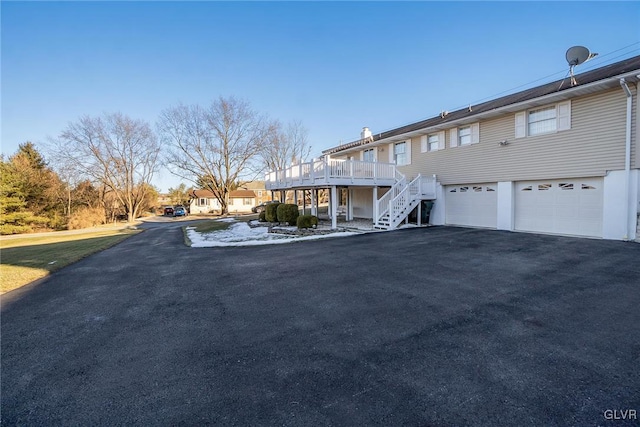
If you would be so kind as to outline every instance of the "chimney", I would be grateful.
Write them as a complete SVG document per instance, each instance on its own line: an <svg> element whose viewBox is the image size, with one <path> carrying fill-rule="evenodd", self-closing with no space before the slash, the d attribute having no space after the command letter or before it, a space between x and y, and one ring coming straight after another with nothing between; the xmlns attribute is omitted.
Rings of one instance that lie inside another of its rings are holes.
<svg viewBox="0 0 640 427"><path fill-rule="evenodd" d="M361 133L361 139L363 140L368 139L372 137L372 134L369 128L367 127L363 127Z"/></svg>

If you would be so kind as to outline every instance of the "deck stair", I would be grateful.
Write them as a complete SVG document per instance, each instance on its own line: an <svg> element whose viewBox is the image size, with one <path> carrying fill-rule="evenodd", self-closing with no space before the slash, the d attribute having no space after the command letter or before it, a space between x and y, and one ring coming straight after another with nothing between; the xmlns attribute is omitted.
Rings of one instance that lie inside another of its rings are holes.
<svg viewBox="0 0 640 427"><path fill-rule="evenodd" d="M398 173L397 179L395 183L388 192L383 195L377 202L377 216L374 220L374 228L385 230L394 229L402 222L407 219L408 215L419 205L422 200L432 200L436 198L436 176L425 177L419 174L413 181L407 182L406 178Z"/></svg>

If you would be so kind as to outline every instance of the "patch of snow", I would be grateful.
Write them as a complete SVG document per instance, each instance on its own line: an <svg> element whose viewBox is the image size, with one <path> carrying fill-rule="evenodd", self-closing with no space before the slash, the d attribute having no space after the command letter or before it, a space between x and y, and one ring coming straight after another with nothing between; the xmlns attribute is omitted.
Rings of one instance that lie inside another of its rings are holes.
<svg viewBox="0 0 640 427"><path fill-rule="evenodd" d="M353 235L362 234L357 232L339 232L321 235L301 236L296 236L268 233L267 227L261 227L251 228L246 222L238 222L223 230L201 233L197 232L193 227L186 227L187 236L192 243L191 247L208 247L249 246L290 243L298 241L313 240L337 237L344 237ZM225 222L231 222L236 220L230 219L225 219ZM282 227L295 230L297 227Z"/></svg>
<svg viewBox="0 0 640 427"><path fill-rule="evenodd" d="M224 218L218 219L215 221L220 222L233 222L237 221L235 219L230 217L231 218Z"/></svg>

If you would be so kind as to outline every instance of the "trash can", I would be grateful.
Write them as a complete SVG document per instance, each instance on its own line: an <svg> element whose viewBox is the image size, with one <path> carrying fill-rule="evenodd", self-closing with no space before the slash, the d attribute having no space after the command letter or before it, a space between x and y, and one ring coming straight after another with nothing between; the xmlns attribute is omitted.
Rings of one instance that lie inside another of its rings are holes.
<svg viewBox="0 0 640 427"><path fill-rule="evenodd" d="M430 200L424 200L422 201L421 202L421 223L424 224L429 224L430 215L430 211L431 211L434 204L434 202Z"/></svg>

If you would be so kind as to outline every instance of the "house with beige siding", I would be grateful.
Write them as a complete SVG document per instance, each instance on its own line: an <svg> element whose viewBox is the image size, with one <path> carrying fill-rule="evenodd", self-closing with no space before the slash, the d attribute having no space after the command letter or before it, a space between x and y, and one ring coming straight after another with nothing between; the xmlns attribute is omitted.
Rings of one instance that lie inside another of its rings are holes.
<svg viewBox="0 0 640 427"><path fill-rule="evenodd" d="M360 139L325 150L321 159L266 174L265 187L271 190L293 189L313 192L319 188L331 189L331 213L335 227L340 205L345 206L345 219L370 218L374 227L388 229L393 228L413 217L420 223L427 202L434 202L429 218L430 224L481 227L504 230L628 240L636 239L640 196L640 153L637 142L640 125L638 103L640 72L640 55L574 76L575 84L568 78L529 89L380 133L363 128Z"/></svg>
<svg viewBox="0 0 640 427"><path fill-rule="evenodd" d="M193 190L191 194L190 209L190 214L206 214L220 212L221 206L218 200L210 190L201 190ZM253 190L241 189L229 192L228 213L250 213L252 208L256 205L256 195Z"/></svg>
<svg viewBox="0 0 640 427"><path fill-rule="evenodd" d="M265 181L253 181L242 184L242 189L249 190L253 191L256 197L256 204L258 205L272 200L271 195L271 191L267 191L265 187Z"/></svg>

